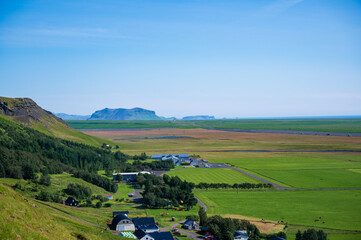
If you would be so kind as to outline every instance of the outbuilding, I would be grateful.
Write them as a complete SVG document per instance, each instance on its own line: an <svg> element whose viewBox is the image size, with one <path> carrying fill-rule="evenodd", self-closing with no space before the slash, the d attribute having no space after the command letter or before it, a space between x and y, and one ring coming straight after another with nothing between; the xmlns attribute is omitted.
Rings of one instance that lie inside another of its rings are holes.
<svg viewBox="0 0 361 240"><path fill-rule="evenodd" d="M77 207L79 203L78 202L77 200L72 197L68 197L65 201L65 205L72 206L73 206Z"/></svg>
<svg viewBox="0 0 361 240"><path fill-rule="evenodd" d="M128 216L124 214L119 214L121 215L117 215L113 218L112 225L114 230L119 231L135 231L135 226L133 222Z"/></svg>

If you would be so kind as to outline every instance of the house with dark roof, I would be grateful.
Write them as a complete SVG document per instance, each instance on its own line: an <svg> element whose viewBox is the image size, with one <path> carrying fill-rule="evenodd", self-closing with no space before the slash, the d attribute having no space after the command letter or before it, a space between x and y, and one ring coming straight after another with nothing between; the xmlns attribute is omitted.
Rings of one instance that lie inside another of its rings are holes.
<svg viewBox="0 0 361 240"><path fill-rule="evenodd" d="M139 229L135 231L134 234L139 240L175 240L170 232L156 232L148 233L142 230Z"/></svg>
<svg viewBox="0 0 361 240"><path fill-rule="evenodd" d="M146 233L150 233L154 232L159 231L159 229L157 225L156 226L155 221L153 217L138 217L132 219L134 224L136 228L145 231Z"/></svg>
<svg viewBox="0 0 361 240"><path fill-rule="evenodd" d="M235 231L234 235L234 239L237 240L248 240L249 237L248 236L246 233L248 232L246 231Z"/></svg>
<svg viewBox="0 0 361 240"><path fill-rule="evenodd" d="M65 205L72 206L73 206L77 207L78 205L78 201L76 200L72 197L68 197L65 201Z"/></svg>
<svg viewBox="0 0 361 240"><path fill-rule="evenodd" d="M191 230L199 229L199 224L195 221L191 220L187 219L189 220L186 220L182 226L182 228L186 229Z"/></svg>
<svg viewBox="0 0 361 240"><path fill-rule="evenodd" d="M114 230L119 231L135 231L135 226L133 222L128 216L124 214L120 214L115 216L112 221L112 226Z"/></svg>
<svg viewBox="0 0 361 240"><path fill-rule="evenodd" d="M268 240L286 240L286 239L276 236L273 237Z"/></svg>
<svg viewBox="0 0 361 240"><path fill-rule="evenodd" d="M171 233L169 232L153 232L149 234L154 240L174 240L174 239Z"/></svg>
<svg viewBox="0 0 361 240"><path fill-rule="evenodd" d="M118 215L127 215L128 217L129 211L114 211L113 214L113 218Z"/></svg>
<svg viewBox="0 0 361 240"><path fill-rule="evenodd" d="M160 160L168 160L173 158L182 159L189 159L189 154L153 154L152 156L151 154L151 159Z"/></svg>

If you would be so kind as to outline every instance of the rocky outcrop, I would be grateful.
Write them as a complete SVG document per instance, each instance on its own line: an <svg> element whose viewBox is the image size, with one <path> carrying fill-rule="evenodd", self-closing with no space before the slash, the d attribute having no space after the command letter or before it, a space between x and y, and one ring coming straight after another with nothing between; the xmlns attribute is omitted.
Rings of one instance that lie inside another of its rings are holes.
<svg viewBox="0 0 361 240"><path fill-rule="evenodd" d="M28 98L12 98L0 97L0 115L4 115L9 117L13 120L17 122L22 123L26 125L32 125L35 123L39 123L43 125L50 130L51 126L49 125L60 124L64 125L69 127L63 120L57 117L49 111L43 109L35 103L32 99Z"/></svg>

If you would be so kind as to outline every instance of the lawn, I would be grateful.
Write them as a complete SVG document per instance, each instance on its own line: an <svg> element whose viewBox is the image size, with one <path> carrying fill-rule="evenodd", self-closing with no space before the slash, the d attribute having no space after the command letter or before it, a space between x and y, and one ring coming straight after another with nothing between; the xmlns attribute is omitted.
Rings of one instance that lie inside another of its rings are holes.
<svg viewBox="0 0 361 240"><path fill-rule="evenodd" d="M361 190L319 190L317 191L249 191L245 192L223 191L198 191L194 194L208 206L208 214L234 214L251 217L268 219L268 220L289 222L291 224L339 229L346 230L361 230L361 204ZM322 221L315 221L318 217L322 217Z"/></svg>
<svg viewBox="0 0 361 240"><path fill-rule="evenodd" d="M258 180L254 179L232 169L222 168L186 168L188 169L183 169L171 171L166 173L167 175L172 176L177 176L183 180L189 181L197 184L201 182L212 183L226 183L230 184L239 183L261 183Z"/></svg>

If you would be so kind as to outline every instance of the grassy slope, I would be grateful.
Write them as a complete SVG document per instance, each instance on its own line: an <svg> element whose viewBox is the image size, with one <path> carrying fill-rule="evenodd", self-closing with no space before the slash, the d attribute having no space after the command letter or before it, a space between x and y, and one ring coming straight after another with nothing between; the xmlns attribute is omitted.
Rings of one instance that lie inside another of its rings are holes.
<svg viewBox="0 0 361 240"><path fill-rule="evenodd" d="M184 169L172 171L165 174L172 176L177 176L183 180L189 181L197 184L201 182L212 183L226 183L230 184L239 183L246 183L244 182L253 183L259 183L261 182L253 178L247 176L232 169L214 168L187 168L189 169Z"/></svg>
<svg viewBox="0 0 361 240"><path fill-rule="evenodd" d="M27 126L32 128L47 135L56 137L71 141L72 141L89 145L97 147L99 147L104 143L114 146L117 144L109 140L103 139L85 134L77 130L70 128L63 124L59 122L53 123L55 122L46 122L49 127L49 128L46 127L40 123L36 122L32 122L31 124ZM6 120L9 120L14 122L13 118L8 116L0 115L0 118L2 118Z"/></svg>
<svg viewBox="0 0 361 240"><path fill-rule="evenodd" d="M310 131L333 132L338 132L361 133L361 119L359 118L357 119L303 119L281 120L223 120L201 121L191 121L199 124L210 127L228 129L256 129L279 130L287 130Z"/></svg>
<svg viewBox="0 0 361 240"><path fill-rule="evenodd" d="M55 210L26 198L20 195L10 188L2 184L0 184L0 212L0 239L77 239L75 235L80 234L90 239L119 239L119 237L112 234L108 231L104 231L101 229L87 224ZM33 207L33 202L39 207Z"/></svg>
<svg viewBox="0 0 361 240"><path fill-rule="evenodd" d="M201 191L195 192L196 196L207 205L209 214L235 214L278 221L287 221L292 224L323 227L347 230L361 230L361 216L360 218L361 207L360 203L361 199L361 190L339 190L337 191L326 190L322 191L251 191L247 192L219 191ZM316 222L314 220L321 216L323 220Z"/></svg>

